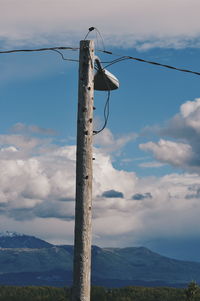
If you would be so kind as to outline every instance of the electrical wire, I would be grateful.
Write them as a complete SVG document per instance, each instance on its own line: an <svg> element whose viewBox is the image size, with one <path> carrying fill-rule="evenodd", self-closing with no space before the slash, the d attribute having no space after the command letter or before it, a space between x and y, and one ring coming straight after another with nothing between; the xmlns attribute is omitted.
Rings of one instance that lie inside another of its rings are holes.
<svg viewBox="0 0 200 301"><path fill-rule="evenodd" d="M74 51L79 49L80 48L66 47L53 47L51 48L47 48L31 49L21 49L0 51L0 54L16 53L21 52L35 52L48 51L52 51L57 52L61 56L63 60L75 62L79 62L80 61L76 59L66 58L65 58L62 52L58 50L72 50Z"/></svg>
<svg viewBox="0 0 200 301"><path fill-rule="evenodd" d="M114 60L106 62L106 61L101 63L107 64L102 69L102 73L104 74L103 70L108 67L119 62L127 60L132 60L145 63L170 69L182 72L194 74L199 76L200 72L198 72L169 65L164 64L157 62L143 59L131 56L122 56L124 55L114 53L110 51L105 50L104 42L102 37L101 34L98 29L94 27L90 27L88 32L86 35L84 40L87 38L91 31L96 30L102 41L103 49L104 50L96 50L96 51L110 55L117 56L118 56L118 58ZM65 58L63 54L60 50L71 50L75 51L80 49L77 47L51 47L49 48L27 49L26 49L4 50L0 51L0 54L18 53L21 52L33 52L52 51L56 52L61 56L63 60L77 62L79 62L79 60L69 58ZM110 100L111 90L109 86L109 84L106 79L106 77L104 77L105 82L107 86L108 90L107 98L105 103L104 110L104 123L101 129L100 130L92 131L94 135L98 134L104 130L107 125L109 117L110 111ZM95 70L100 70L96 67L98 66L94 66Z"/></svg>
<svg viewBox="0 0 200 301"><path fill-rule="evenodd" d="M103 69L99 69L96 65L95 68L95 69L99 71L100 72L102 72L103 78L108 90L107 97L104 108L104 123L101 129L99 130L97 130L93 131L93 135L96 135L103 131L107 125L109 117L110 111L110 99L111 91L109 83L107 80L105 75Z"/></svg>
<svg viewBox="0 0 200 301"><path fill-rule="evenodd" d="M110 111L110 97L111 91L109 90L107 94L107 98L104 108L104 124L100 130L95 130L93 131L93 135L96 135L103 131L107 125L109 117Z"/></svg>
<svg viewBox="0 0 200 301"><path fill-rule="evenodd" d="M85 41L92 30L93 31L95 28L96 27L90 27L88 30L88 31L84 39Z"/></svg>
<svg viewBox="0 0 200 301"><path fill-rule="evenodd" d="M51 48L47 48L31 49L22 49L10 50L6 50L0 51L0 54L19 53L17 52L37 52L46 51L63 50L71 50L75 51L80 49L76 47L49 47Z"/></svg>
<svg viewBox="0 0 200 301"><path fill-rule="evenodd" d="M99 48L99 40L97 31L95 31L96 43L97 48Z"/></svg>
<svg viewBox="0 0 200 301"><path fill-rule="evenodd" d="M125 56L111 52L111 51L97 49L96 51L110 55L119 56L119 58L115 60L108 62L101 62L104 63L109 63L104 68L125 60L133 60L158 66L178 71L188 73L194 74L200 76L200 72L197 72L192 70L180 68L174 66L168 65L153 61L143 59L131 56ZM66 47L63 46L59 47L42 48L34 49L22 49L6 50L0 51L0 54L18 53L21 52L33 52L52 51L56 51L62 56L63 60L73 61L78 62L78 60L76 60L64 58L64 55L58 50L70 50L74 51L79 50L79 47ZM85 38L86 39L90 32L91 31L95 29L97 30L96 28L92 27L93 29L88 32ZM101 37L102 38L102 42L103 44L103 39L99 31L97 31Z"/></svg>
<svg viewBox="0 0 200 301"><path fill-rule="evenodd" d="M99 30L95 27L96 32L97 32L101 39L104 51L105 51L105 45L104 40Z"/></svg>
<svg viewBox="0 0 200 301"><path fill-rule="evenodd" d="M79 62L79 60L67 58L64 57L63 53L56 49L53 49L51 50L60 54L63 60L75 62Z"/></svg>
<svg viewBox="0 0 200 301"><path fill-rule="evenodd" d="M102 69L104 69L114 64L122 61L127 60L130 58L126 56L123 56L115 60L108 62L107 63L106 67L105 65L104 68ZM106 62L101 62L104 63Z"/></svg>
<svg viewBox="0 0 200 301"><path fill-rule="evenodd" d="M90 27L88 30L88 31L84 39L85 41L88 36L89 36L90 32L92 32L94 29L96 32L96 34L98 34L101 39L103 48L105 52L105 47L104 40L99 30L95 27ZM97 35L96 36L97 42L98 44L98 39Z"/></svg>
<svg viewBox="0 0 200 301"><path fill-rule="evenodd" d="M192 73L196 75L200 75L200 72L190 71L192 70L183 69L168 65L166 65L156 62L154 62L138 58L136 58L129 56L120 56L120 57L112 61L108 62L103 62L101 63L106 63L108 64L101 69L103 70L112 65L120 62L126 60L135 60L141 62L147 63L163 67L179 71L184 72ZM93 131L94 135L98 134L104 130L106 126L108 121L109 115L110 90L109 89L107 100L104 109L104 123L103 127L99 130L97 131ZM109 51L102 50L100 51L111 55L116 55ZM107 83L106 78L104 78L107 85L108 87L108 81ZM94 69L99 69L97 68L96 68ZM103 71L102 73L104 74ZM117 56L119 56L118 54Z"/></svg>
<svg viewBox="0 0 200 301"><path fill-rule="evenodd" d="M120 54L116 54L110 51L102 50L98 50L96 51L102 52L107 54L116 56L120 56L120 58L112 61L106 66L104 68L108 67L109 66L124 60L133 60L137 61L154 65L170 69L182 72L194 74L200 76L200 72L198 72L186 69L180 68L174 66L168 65L153 61L151 61L143 59L130 56L121 56Z"/></svg>

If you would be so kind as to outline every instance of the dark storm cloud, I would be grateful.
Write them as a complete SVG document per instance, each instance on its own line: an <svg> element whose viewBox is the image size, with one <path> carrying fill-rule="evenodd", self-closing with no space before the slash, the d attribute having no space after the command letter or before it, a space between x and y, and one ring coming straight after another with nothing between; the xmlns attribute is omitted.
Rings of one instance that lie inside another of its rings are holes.
<svg viewBox="0 0 200 301"><path fill-rule="evenodd" d="M151 199L152 198L152 194L148 192L143 194L140 193L134 194L132 197L133 200L138 200Z"/></svg>
<svg viewBox="0 0 200 301"><path fill-rule="evenodd" d="M58 199L58 201L65 202L74 202L75 201L74 198L73 198L62 197Z"/></svg>
<svg viewBox="0 0 200 301"><path fill-rule="evenodd" d="M113 190L110 190L106 191L102 193L102 197L109 198L122 198L124 197L123 193L118 191Z"/></svg>
<svg viewBox="0 0 200 301"><path fill-rule="evenodd" d="M32 209L33 208L14 208L10 209L6 212L4 212L4 215L8 215L6 216L11 217L14 219L18 221L22 221L31 220L35 218L35 215Z"/></svg>
<svg viewBox="0 0 200 301"><path fill-rule="evenodd" d="M52 200L42 200L40 204L35 204L35 206L27 208L25 207L13 208L11 203L7 203L2 205L2 208L0 205L0 215L1 215L13 218L14 220L21 221L26 221L34 219L39 217L40 218L46 218L44 219L53 218L68 220L73 220L74 218L74 207L75 203L74 201L62 202L58 200L50 201Z"/></svg>
<svg viewBox="0 0 200 301"><path fill-rule="evenodd" d="M35 216L43 218L56 218L69 220L74 219L74 202L66 202L68 203L63 202L59 202L46 200L41 203L34 208L34 212Z"/></svg>
<svg viewBox="0 0 200 301"><path fill-rule="evenodd" d="M189 193L187 194L185 198L188 199L200 198L200 186L198 185L193 185L189 187L188 188Z"/></svg>

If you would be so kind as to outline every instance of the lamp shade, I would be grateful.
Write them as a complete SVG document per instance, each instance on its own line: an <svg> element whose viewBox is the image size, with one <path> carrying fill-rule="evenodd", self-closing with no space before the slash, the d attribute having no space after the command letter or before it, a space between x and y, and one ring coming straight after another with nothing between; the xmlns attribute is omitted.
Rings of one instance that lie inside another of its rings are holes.
<svg viewBox="0 0 200 301"><path fill-rule="evenodd" d="M106 91L114 90L119 88L119 82L117 78L111 73L108 70L104 69L99 69L96 73L94 77L94 88L95 90Z"/></svg>

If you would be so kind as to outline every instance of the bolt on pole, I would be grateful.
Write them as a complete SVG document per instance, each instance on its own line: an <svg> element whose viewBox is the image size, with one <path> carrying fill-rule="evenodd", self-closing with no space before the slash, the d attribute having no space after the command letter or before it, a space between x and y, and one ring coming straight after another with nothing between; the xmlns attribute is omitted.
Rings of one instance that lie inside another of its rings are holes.
<svg viewBox="0 0 200 301"><path fill-rule="evenodd" d="M92 231L91 227L92 221L92 181L93 175L92 168L93 156L92 151L93 129L93 111L94 89L94 42L89 40L84 40L80 42L79 69L79 81L78 104L77 133L76 173L76 197L75 220L74 256L73 278L72 297L72 301L90 301L91 276L91 241Z"/></svg>

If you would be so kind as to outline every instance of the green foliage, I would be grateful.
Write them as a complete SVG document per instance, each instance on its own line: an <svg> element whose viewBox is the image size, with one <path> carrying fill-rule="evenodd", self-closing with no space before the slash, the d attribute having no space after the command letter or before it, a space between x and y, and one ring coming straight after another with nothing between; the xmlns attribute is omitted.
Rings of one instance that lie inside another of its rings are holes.
<svg viewBox="0 0 200 301"><path fill-rule="evenodd" d="M128 287L111 289L100 287L92 287L91 294L91 301L200 301L200 288L195 282L191 282L186 289L182 289L166 287L149 288L145 287L136 287L132 286ZM41 287L32 286L27 287L7 286L0 286L0 301L69 301L71 300L70 296L71 292L70 288Z"/></svg>
<svg viewBox="0 0 200 301"><path fill-rule="evenodd" d="M0 289L0 301L56 301L68 301L69 299L69 289L62 288L44 287L26 287L6 286L1 286Z"/></svg>
<svg viewBox="0 0 200 301"><path fill-rule="evenodd" d="M94 287L92 287L91 292L91 301L107 301L107 290L105 288L96 286Z"/></svg>
<svg viewBox="0 0 200 301"><path fill-rule="evenodd" d="M108 301L183 301L184 299L184 290L182 289L171 288L165 287L156 288L134 287L127 287L123 288L110 290L108 292Z"/></svg>
<svg viewBox="0 0 200 301"><path fill-rule="evenodd" d="M187 301L191 301L200 300L200 288L198 284L195 281L191 281L188 285L188 286L185 290L186 299Z"/></svg>

